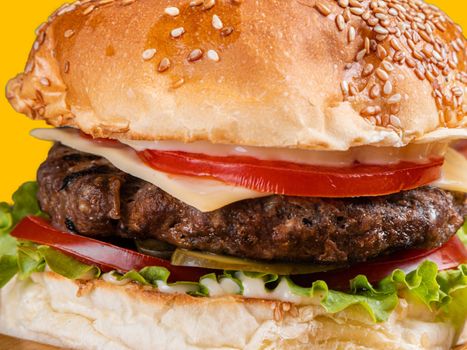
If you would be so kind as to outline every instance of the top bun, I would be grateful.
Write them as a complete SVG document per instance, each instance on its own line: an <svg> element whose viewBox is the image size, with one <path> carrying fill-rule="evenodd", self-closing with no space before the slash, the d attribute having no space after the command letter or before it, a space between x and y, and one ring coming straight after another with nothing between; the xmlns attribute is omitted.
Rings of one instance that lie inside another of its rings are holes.
<svg viewBox="0 0 467 350"><path fill-rule="evenodd" d="M208 141L214 143L310 149L343 150L356 146L367 145L401 147L414 142L425 143L467 136L467 106L464 96L467 92L466 41L460 28L439 9L420 0L298 0L294 1L274 0L83 0L60 8L37 32L38 36L24 73L9 82L6 95L16 110L36 119L44 119L52 125L77 127L92 136L140 140Z"/></svg>

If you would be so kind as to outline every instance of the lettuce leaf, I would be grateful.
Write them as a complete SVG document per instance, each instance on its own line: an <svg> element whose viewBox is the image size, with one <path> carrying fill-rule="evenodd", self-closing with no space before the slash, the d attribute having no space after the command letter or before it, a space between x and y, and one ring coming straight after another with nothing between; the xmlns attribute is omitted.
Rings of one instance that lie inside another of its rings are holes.
<svg viewBox="0 0 467 350"><path fill-rule="evenodd" d="M37 199L38 185L36 182L27 182L20 187L13 195L12 197L14 205L13 205L11 213L14 225L20 221L25 217L29 215L40 216L45 217L45 215L40 209L39 204Z"/></svg>
<svg viewBox="0 0 467 350"><path fill-rule="evenodd" d="M0 288L4 287L18 272L18 268L17 257L8 255L5 255L0 257Z"/></svg>
<svg viewBox="0 0 467 350"><path fill-rule="evenodd" d="M84 264L69 256L61 253L54 249L47 246L40 246L36 248L38 253L46 265L54 272L72 280L86 280L100 277L101 272L99 268L85 264Z"/></svg>

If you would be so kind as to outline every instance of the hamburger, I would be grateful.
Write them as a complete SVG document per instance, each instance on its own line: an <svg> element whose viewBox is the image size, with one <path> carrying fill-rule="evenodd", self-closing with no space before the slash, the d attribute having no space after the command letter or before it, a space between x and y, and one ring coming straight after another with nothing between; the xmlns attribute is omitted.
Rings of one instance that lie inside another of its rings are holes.
<svg viewBox="0 0 467 350"><path fill-rule="evenodd" d="M33 130L32 136L54 143L35 181L24 185L13 196L13 203L1 205L0 276L0 332L65 348L85 349L448 349L467 340L463 332L467 314L467 265L466 236L462 228L467 209L467 160L448 145L467 136L466 101L466 42L460 27L439 9L420 0L311 0L289 1L215 0L170 1L152 0L84 0L62 6L40 27L24 72L7 83L6 96L15 110L32 118L43 120L55 128Z"/></svg>

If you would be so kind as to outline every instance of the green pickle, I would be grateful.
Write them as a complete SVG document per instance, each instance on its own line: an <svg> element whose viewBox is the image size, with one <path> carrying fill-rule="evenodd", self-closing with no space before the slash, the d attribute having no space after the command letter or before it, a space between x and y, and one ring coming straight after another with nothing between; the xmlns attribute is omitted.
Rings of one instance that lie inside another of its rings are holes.
<svg viewBox="0 0 467 350"><path fill-rule="evenodd" d="M141 253L159 258L165 259L169 260L171 257L175 248L171 245L162 241L157 240L153 239L148 239L144 240L136 240L135 243L138 251Z"/></svg>
<svg viewBox="0 0 467 350"><path fill-rule="evenodd" d="M322 265L310 263L293 263L265 262L208 253L195 251L191 251L183 249L176 249L172 256L171 263L176 266L181 266L196 267L221 270L236 270L241 271L267 273L281 275L295 275L308 274L333 270L345 267L345 265Z"/></svg>

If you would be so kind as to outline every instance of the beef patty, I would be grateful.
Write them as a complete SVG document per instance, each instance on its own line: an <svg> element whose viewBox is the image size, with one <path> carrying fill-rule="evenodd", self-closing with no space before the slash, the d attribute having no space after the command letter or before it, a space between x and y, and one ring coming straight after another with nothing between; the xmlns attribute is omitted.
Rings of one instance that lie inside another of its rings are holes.
<svg viewBox="0 0 467 350"><path fill-rule="evenodd" d="M458 196L434 187L425 187L388 196L341 199L293 197L275 195L263 198L241 201L212 212L204 213L172 197L157 187L120 171L105 159L56 144L51 150L47 160L41 166L38 173L38 180L40 188L38 196L42 209L49 214L55 226L88 236L104 236L115 235L128 238L156 238L180 247L255 259L293 261L311 261L328 263L361 261L397 250L413 247L431 248L440 246L453 236L462 223L467 208L463 195Z"/></svg>

